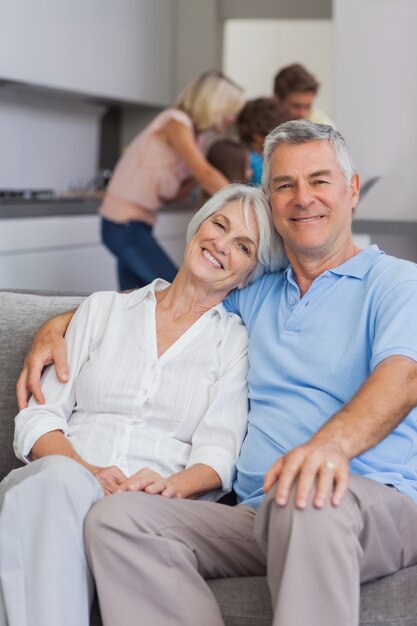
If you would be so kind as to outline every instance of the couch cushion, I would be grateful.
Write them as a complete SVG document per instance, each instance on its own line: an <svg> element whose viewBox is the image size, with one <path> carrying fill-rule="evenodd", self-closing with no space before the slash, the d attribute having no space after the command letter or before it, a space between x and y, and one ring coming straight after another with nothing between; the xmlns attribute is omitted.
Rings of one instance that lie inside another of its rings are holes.
<svg viewBox="0 0 417 626"><path fill-rule="evenodd" d="M380 579L361 586L360 616L360 626L417 626L417 565ZM225 622L225 626L272 626L272 609L265 577L248 577L246 578L232 578L221 580L210 580L208 583L218 602Z"/></svg>
<svg viewBox="0 0 417 626"><path fill-rule="evenodd" d="M15 395L15 385L25 356L36 331L43 322L52 316L75 307L84 299L79 296L61 296L37 295L2 291L0 295L0 452L0 479L19 464L14 455L12 447L14 424L14 417L17 412L17 407Z"/></svg>

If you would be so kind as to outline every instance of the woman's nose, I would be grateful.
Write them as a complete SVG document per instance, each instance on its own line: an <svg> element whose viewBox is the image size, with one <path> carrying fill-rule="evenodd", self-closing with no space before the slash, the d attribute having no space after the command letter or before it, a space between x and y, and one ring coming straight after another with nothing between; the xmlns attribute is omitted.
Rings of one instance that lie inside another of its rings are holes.
<svg viewBox="0 0 417 626"><path fill-rule="evenodd" d="M216 250L224 254L227 253L230 243L230 237L226 234L225 234L218 236L214 241L214 245Z"/></svg>

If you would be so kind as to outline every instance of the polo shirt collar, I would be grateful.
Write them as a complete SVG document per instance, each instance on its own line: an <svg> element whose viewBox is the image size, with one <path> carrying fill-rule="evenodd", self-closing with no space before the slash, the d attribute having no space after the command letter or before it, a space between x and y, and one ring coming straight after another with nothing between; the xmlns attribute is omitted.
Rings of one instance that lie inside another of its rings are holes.
<svg viewBox="0 0 417 626"><path fill-rule="evenodd" d="M371 245L360 252L342 264L334 268L327 270L321 274L331 273L343 276L351 276L359 279L363 279L373 265L377 257L385 253L379 249L377 245ZM293 272L290 264L284 272L286 279L290 282L294 282Z"/></svg>
<svg viewBox="0 0 417 626"><path fill-rule="evenodd" d="M342 264L327 271L342 276L351 276L359 279L363 279L373 265L377 257L385 253L379 249L377 245L371 245L360 252Z"/></svg>

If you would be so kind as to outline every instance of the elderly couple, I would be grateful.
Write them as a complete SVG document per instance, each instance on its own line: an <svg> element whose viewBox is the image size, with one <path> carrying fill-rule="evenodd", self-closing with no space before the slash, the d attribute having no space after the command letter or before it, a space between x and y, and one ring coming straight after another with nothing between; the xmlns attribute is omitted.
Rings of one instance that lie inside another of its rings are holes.
<svg viewBox="0 0 417 626"><path fill-rule="evenodd" d="M105 626L176 625L222 626L222 617L204 578L267 574L274 612L274 626L352 626L358 623L360 583L417 563L417 410L417 266L388 256L374 246L360 251L351 240L352 213L359 197L359 179L343 139L335 129L302 120L284 123L268 136L265 147L264 197L259 189L233 185L217 193L191 220L184 264L171 285L159 280L131 294L95 293L80 306L66 334L70 374L65 375L66 359L62 334L69 315L49 322L40 332L18 385L21 409L16 419L15 451L28 465L11 473L0 486L0 621L8 626L88 626L93 574ZM236 507L212 501L233 487L237 497ZM40 389L36 374L44 363L55 360L61 382L52 367L46 371ZM25 406L27 387L41 403L32 400Z"/></svg>

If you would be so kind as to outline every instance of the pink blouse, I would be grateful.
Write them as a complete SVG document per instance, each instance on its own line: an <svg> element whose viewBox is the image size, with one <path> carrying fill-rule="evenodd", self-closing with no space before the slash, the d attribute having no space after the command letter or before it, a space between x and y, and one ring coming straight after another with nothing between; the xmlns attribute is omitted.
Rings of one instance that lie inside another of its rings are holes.
<svg viewBox="0 0 417 626"><path fill-rule="evenodd" d="M177 109L170 108L162 112L132 141L123 154L116 167L99 210L100 214L107 219L114 222L123 223L133 220L138 220L153 225L156 221L156 212L164 199L174 199L178 193L181 183L192 174L188 166L172 147L158 136L157 132L166 126L171 120L175 120L192 129L193 125L191 120L187 114Z"/></svg>

